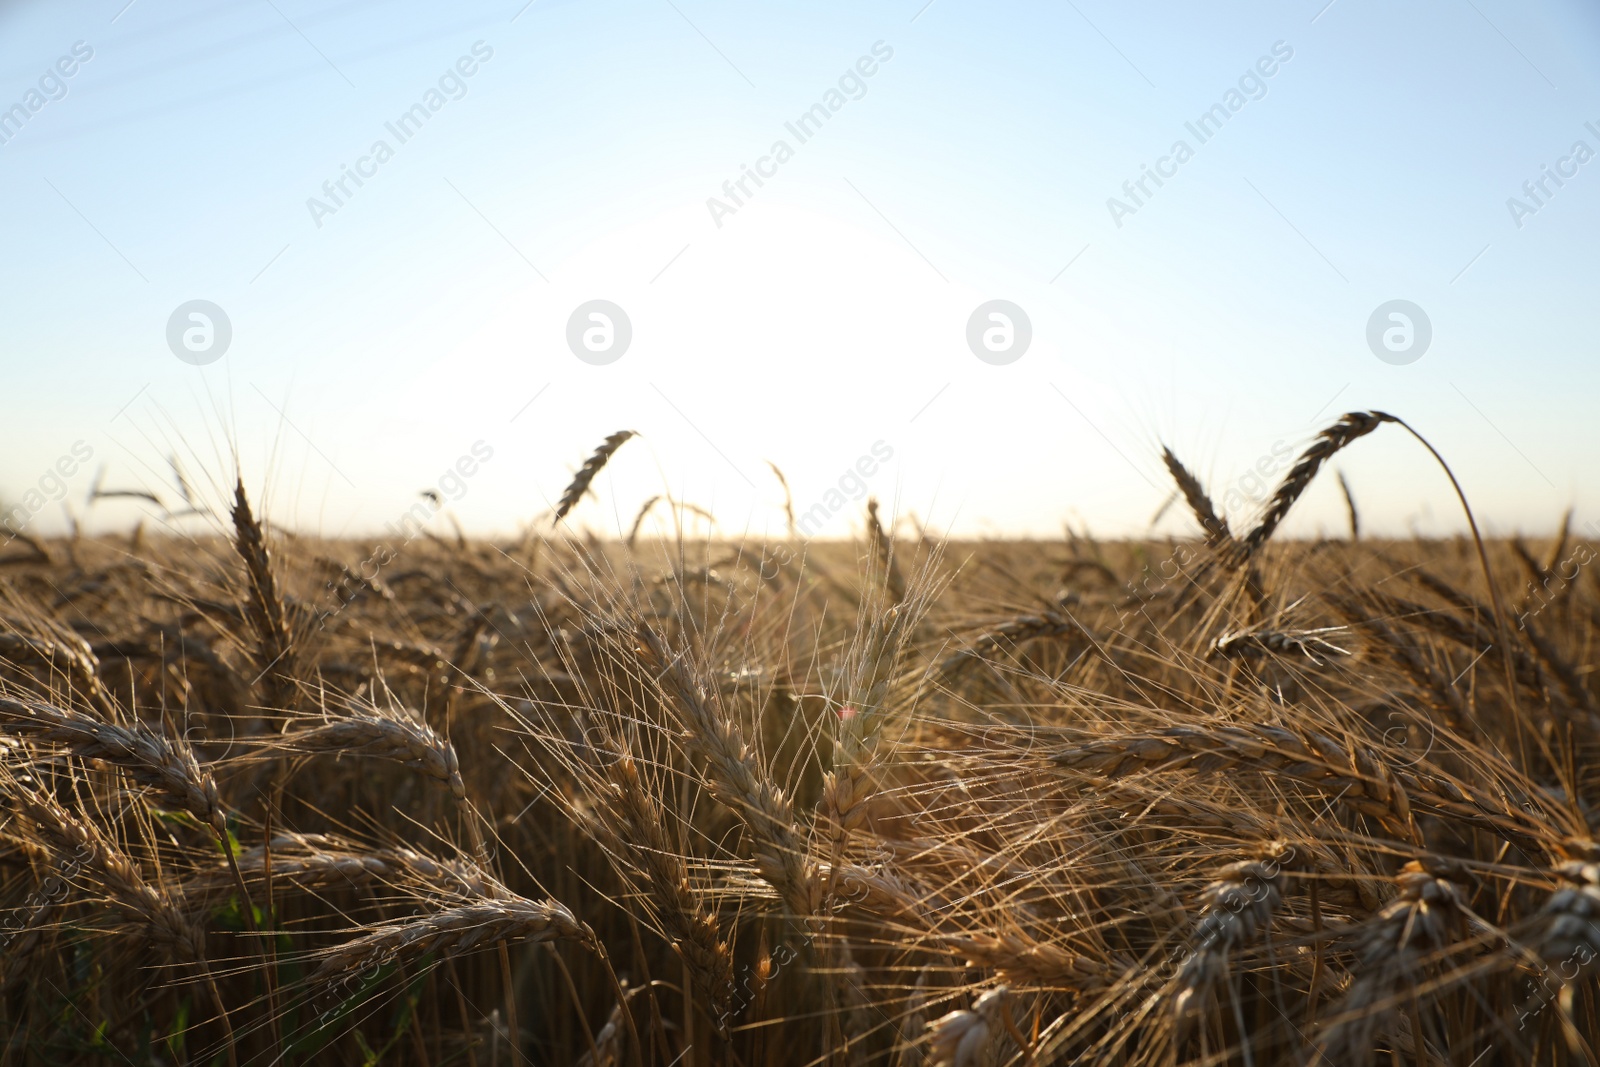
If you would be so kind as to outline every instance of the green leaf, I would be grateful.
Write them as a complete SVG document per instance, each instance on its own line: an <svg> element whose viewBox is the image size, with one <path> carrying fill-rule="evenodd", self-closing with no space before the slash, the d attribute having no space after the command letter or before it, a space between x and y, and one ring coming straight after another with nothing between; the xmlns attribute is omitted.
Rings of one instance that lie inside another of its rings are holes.
<svg viewBox="0 0 1600 1067"><path fill-rule="evenodd" d="M192 996L185 996L180 1002L172 1027L164 1040L169 1053L176 1062L186 1062L185 1046L188 1024L192 1007Z"/></svg>

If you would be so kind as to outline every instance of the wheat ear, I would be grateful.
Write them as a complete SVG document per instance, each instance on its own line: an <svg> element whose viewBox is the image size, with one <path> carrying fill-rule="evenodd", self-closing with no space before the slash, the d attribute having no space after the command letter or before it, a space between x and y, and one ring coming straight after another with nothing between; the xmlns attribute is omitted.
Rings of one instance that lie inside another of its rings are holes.
<svg viewBox="0 0 1600 1067"><path fill-rule="evenodd" d="M636 654L663 687L671 706L686 721L689 743L708 763L710 789L715 797L745 823L754 842L754 859L762 877L770 883L797 917L810 917L819 905L819 890L815 865L809 857L805 839L797 829L792 801L768 778L741 731L722 711L717 693L694 674L682 654L673 654L655 631L642 622L637 629Z"/></svg>
<svg viewBox="0 0 1600 1067"><path fill-rule="evenodd" d="M614 759L605 771L609 781L601 800L604 809L600 829L623 873L637 873L650 889L663 930L707 999L717 1029L725 1030L734 983L732 954L714 918L707 914L692 891L684 861L663 832L663 816L658 804L645 790L634 759L624 756Z"/></svg>
<svg viewBox="0 0 1600 1067"><path fill-rule="evenodd" d="M990 1043L1003 1031L1002 1010L1010 990L1001 986L989 990L980 996L970 1010L955 1010L928 1025L929 1061L932 1067L982 1067L990 1053Z"/></svg>
<svg viewBox="0 0 1600 1067"><path fill-rule="evenodd" d="M370 704L352 704L347 714L329 718L317 725L289 731L270 740L271 747L301 753L323 753L363 755L390 760L413 768L445 785L460 804L467 800L456 751L450 741L413 716L398 710L385 710Z"/></svg>
<svg viewBox="0 0 1600 1067"><path fill-rule="evenodd" d="M149 883L135 863L91 821L80 819L64 808L54 797L8 778L7 785L14 803L36 826L44 842L64 871L76 871L99 888L113 907L144 932L154 945L195 968L207 988L223 1030L229 1064L237 1065L236 1042L227 1010L206 959L203 933L187 916L180 902L163 886Z"/></svg>
<svg viewBox="0 0 1600 1067"><path fill-rule="evenodd" d="M1198 478L1185 467L1169 447L1163 447L1162 458L1164 463L1193 514L1205 532L1207 545L1212 548L1221 548L1231 543L1233 539L1226 518L1217 514L1212 501Z"/></svg>
<svg viewBox="0 0 1600 1067"><path fill-rule="evenodd" d="M1506 834L1547 842L1559 840L1563 833L1507 797L1494 804L1447 777L1388 767L1369 750L1349 748L1315 731L1291 731L1277 726L1231 725L1214 727L1174 727L1150 733L1101 739L1055 752L1052 762L1064 768L1115 778L1146 770L1186 768L1206 773L1228 767L1247 767L1307 784L1362 813L1382 820L1412 837L1411 809L1469 821Z"/></svg>
<svg viewBox="0 0 1600 1067"><path fill-rule="evenodd" d="M608 436L602 444L588 457L561 496L551 526L558 524L580 500L594 479L606 465L617 450L628 440L637 435L633 431L619 431Z"/></svg>
<svg viewBox="0 0 1600 1067"><path fill-rule="evenodd" d="M185 809L226 841L225 814L213 776L200 766L190 747L140 722L126 727L106 722L75 710L61 708L46 703L0 697L0 732L27 736L37 741L63 745L81 758L100 760L120 768L139 784L154 788L179 802Z"/></svg>
<svg viewBox="0 0 1600 1067"><path fill-rule="evenodd" d="M1195 948L1179 968L1172 1005L1175 1015L1186 1024L1194 1021L1210 1006L1216 985L1227 975L1230 956L1236 950L1252 943L1264 932L1282 900L1284 873L1281 863L1288 849L1276 848L1269 859L1236 862L1223 868L1200 894L1204 914L1195 933Z"/></svg>
<svg viewBox="0 0 1600 1067"><path fill-rule="evenodd" d="M256 655L261 677L265 679L269 699L276 707L287 707L293 701L294 654L293 639L284 602L280 593L262 527L253 513L241 479L237 482L232 517L235 530L234 546L245 567L248 592L245 615L256 639Z"/></svg>
<svg viewBox="0 0 1600 1067"><path fill-rule="evenodd" d="M1360 939L1358 967L1340 1008L1317 1042L1318 1064L1345 1064L1358 1062L1370 1054L1381 1031L1395 1020L1397 992L1412 978L1428 956L1447 947L1464 921L1465 905L1461 890L1453 881L1426 870L1413 860L1394 878L1400 894L1363 928ZM1413 1034L1416 1041L1424 1039L1422 1034Z"/></svg>
<svg viewBox="0 0 1600 1067"><path fill-rule="evenodd" d="M891 602L897 604L905 599L906 584L895 557L893 541L883 526L879 516L879 504L875 497L869 498L867 506L868 530L882 582Z"/></svg>
<svg viewBox="0 0 1600 1067"><path fill-rule="evenodd" d="M309 981L313 987L328 988L348 976L396 961L409 961L431 953L448 960L476 948L521 940L535 943L572 942L593 950L597 944L593 932L560 903L551 900L535 901L509 894L502 898L469 902L426 914L408 921L381 926L328 951Z"/></svg>
<svg viewBox="0 0 1600 1067"><path fill-rule="evenodd" d="M1399 422L1394 417L1383 412L1348 412L1336 422L1322 431L1310 446L1304 450L1275 492L1257 525L1243 538L1239 540L1230 560L1235 567L1243 565L1268 540L1327 460L1354 441L1372 432L1385 422Z"/></svg>

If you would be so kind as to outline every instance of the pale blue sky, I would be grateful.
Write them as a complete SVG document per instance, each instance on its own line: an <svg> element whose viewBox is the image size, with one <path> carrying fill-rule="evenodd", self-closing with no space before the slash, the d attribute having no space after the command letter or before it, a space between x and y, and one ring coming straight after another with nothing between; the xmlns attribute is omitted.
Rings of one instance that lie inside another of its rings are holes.
<svg viewBox="0 0 1600 1067"><path fill-rule="evenodd" d="M546 508L585 453L614 429L640 430L576 517L603 531L626 527L640 501L662 490L715 510L729 531L779 529L781 494L764 461L782 466L804 511L880 440L894 453L868 481L880 498L956 532L1055 533L1065 519L1108 535L1139 533L1169 490L1157 453L1168 442L1224 496L1259 459L1303 442L1341 410L1376 406L1407 418L1447 455L1491 529L1547 530L1567 504L1600 521L1600 435L1595 422L1600 159L1586 163L1518 227L1506 203L1583 141L1600 152L1600 17L1592 5L1473 0L1395 5L1363 0L1222 4L724 3L707 0L428 4L112 0L106 3L0 2L0 110L21 103L0 147L6 254L0 257L0 353L10 398L0 428L0 498L15 502L81 439L95 452L64 498L80 516L94 475L176 498L164 457L176 450L195 477L227 478L233 444L278 521L330 534L378 530L480 440L494 451L451 507L471 529L508 532ZM1446 482L1400 434L1378 433L1341 460L1372 529L1447 533L1460 526ZM967 318L989 299L1012 300L1031 318L1033 344L1016 363L992 367L967 349ZM597 297L622 306L634 327L630 349L605 367L582 363L566 346L568 316ZM196 298L222 306L234 331L227 354L204 368L179 361L165 339L173 309ZM1367 318L1390 299L1414 301L1432 320L1432 345L1416 363L1389 365L1367 348ZM1204 145L1185 129L1276 49L1291 55ZM1106 203L1182 138L1195 153L1119 227ZM878 46L885 58L806 144L785 129ZM782 138L794 152L720 227L706 204ZM307 203L383 138L394 152L332 213L315 220ZM1342 509L1331 480L1311 493L1289 530L1336 529ZM451 96L405 144L385 129L444 78ZM91 524L126 528L140 506L100 503ZM823 532L846 534L862 510L852 501ZM59 529L62 504L49 502L29 525Z"/></svg>

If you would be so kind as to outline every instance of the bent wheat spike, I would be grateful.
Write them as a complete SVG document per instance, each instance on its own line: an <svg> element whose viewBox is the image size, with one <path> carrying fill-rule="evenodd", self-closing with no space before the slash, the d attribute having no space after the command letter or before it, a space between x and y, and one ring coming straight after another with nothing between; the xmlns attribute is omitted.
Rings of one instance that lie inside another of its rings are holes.
<svg viewBox="0 0 1600 1067"><path fill-rule="evenodd" d="M327 952L309 982L314 987L329 987L342 977L395 961L410 961L431 953L446 959L480 948L513 941L542 943L565 940L591 949L595 947L593 932L560 903L511 898L467 903L427 914L406 922L383 925Z"/></svg>
<svg viewBox="0 0 1600 1067"><path fill-rule="evenodd" d="M1241 566L1268 540L1327 460L1356 440L1372 432L1384 423L1399 421L1384 412L1350 412L1320 433L1317 438L1301 455L1275 491L1257 525L1239 541L1231 556L1234 566Z"/></svg>
<svg viewBox="0 0 1600 1067"><path fill-rule="evenodd" d="M224 813L214 777L200 766L189 747L143 723L126 726L105 722L80 712L43 703L0 697L0 733L29 736L37 741L63 745L82 758L100 760L115 765L139 783L167 794L208 827L222 829Z"/></svg>

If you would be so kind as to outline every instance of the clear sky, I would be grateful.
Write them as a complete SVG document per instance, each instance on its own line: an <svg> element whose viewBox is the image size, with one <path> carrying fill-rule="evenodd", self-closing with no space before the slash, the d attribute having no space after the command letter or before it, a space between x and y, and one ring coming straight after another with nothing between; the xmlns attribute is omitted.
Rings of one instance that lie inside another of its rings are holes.
<svg viewBox="0 0 1600 1067"><path fill-rule="evenodd" d="M1490 530L1548 531L1566 506L1600 522L1600 299L1600 13L1578 0L1284 3L728 3L723 0L413 2L0 1L0 361L0 499L30 499L29 529L59 530L66 505L98 529L162 513L133 501L85 502L102 466L105 489L145 488L179 509L169 455L213 498L238 452L247 481L279 522L335 536L380 530L442 480L451 511L471 530L508 533L547 509L585 454L613 430L638 430L574 518L604 533L626 528L643 500L661 492L713 510L728 534L781 530L783 495L766 461L784 469L802 513L822 504L825 536L859 528L865 491L956 534L1056 534L1065 520L1107 536L1142 533L1170 488L1157 457L1167 442L1241 515L1317 429L1344 410L1378 407L1407 418L1449 458ZM1340 458L1371 530L1446 534L1461 526L1446 480L1404 435L1385 429ZM1331 478L1311 491L1287 530L1339 529L1343 508ZM620 322L586 317L594 299L623 309L631 337L619 356ZM1027 316L988 319L995 299Z"/></svg>

